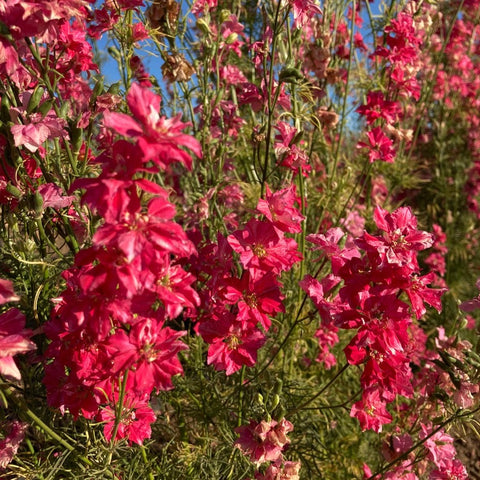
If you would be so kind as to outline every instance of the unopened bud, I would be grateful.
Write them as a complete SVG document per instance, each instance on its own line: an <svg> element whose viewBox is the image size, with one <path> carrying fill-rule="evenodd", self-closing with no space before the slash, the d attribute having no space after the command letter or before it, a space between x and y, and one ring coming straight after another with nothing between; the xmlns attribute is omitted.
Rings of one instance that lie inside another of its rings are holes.
<svg viewBox="0 0 480 480"><path fill-rule="evenodd" d="M280 401L280 396L277 394L275 394L273 398L272 404L271 406L271 410L273 410L279 405Z"/></svg>
<svg viewBox="0 0 480 480"><path fill-rule="evenodd" d="M43 206L44 205L43 198L39 192L35 192L33 196L33 206L35 213L35 218L41 218L44 209Z"/></svg>
<svg viewBox="0 0 480 480"><path fill-rule="evenodd" d="M38 107L38 111L43 115L41 116L45 116L52 108L54 100L51 99L44 102Z"/></svg>
<svg viewBox="0 0 480 480"><path fill-rule="evenodd" d="M197 26L200 30L200 31L206 35L212 35L212 32L208 24L205 20L204 18L201 18L197 20Z"/></svg>
<svg viewBox="0 0 480 480"><path fill-rule="evenodd" d="M31 96L27 106L27 114L29 114L33 112L38 106L39 105L44 93L44 89L42 87L38 86L37 86Z"/></svg>
<svg viewBox="0 0 480 480"><path fill-rule="evenodd" d="M20 199L23 195L23 193L16 187L12 184L11 183L7 183L6 188L7 192L11 194L14 197L18 199Z"/></svg>

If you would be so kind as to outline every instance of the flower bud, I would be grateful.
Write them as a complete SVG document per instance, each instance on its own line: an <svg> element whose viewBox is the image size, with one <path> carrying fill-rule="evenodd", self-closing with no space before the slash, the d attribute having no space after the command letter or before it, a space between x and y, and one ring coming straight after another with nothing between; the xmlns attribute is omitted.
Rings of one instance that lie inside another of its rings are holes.
<svg viewBox="0 0 480 480"><path fill-rule="evenodd" d="M29 114L33 112L38 106L39 105L44 93L44 89L42 87L38 86L37 86L31 96L27 106L27 114Z"/></svg>

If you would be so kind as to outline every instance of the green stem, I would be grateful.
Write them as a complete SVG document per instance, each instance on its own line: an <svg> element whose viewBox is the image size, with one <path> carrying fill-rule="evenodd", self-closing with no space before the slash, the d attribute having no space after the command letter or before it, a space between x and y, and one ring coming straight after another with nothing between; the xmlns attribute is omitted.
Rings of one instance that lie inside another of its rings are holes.
<svg viewBox="0 0 480 480"><path fill-rule="evenodd" d="M332 169L329 173L327 191L330 191L334 180L334 174L338 164L341 144L343 139L344 129L346 121L346 112L348 100L349 84L350 80L352 63L354 48L354 40L353 42L356 10L356 1L353 0L352 9L352 15L350 37L350 50L347 71L347 75L341 115L342 119L340 124L337 142Z"/></svg>
<svg viewBox="0 0 480 480"><path fill-rule="evenodd" d="M268 77L268 83L264 73L265 83L268 84L267 99L267 109L268 107L267 124L265 142L265 153L264 162L262 170L261 192L261 196L263 199L265 192L265 184L267 177L270 152L271 138L273 112L280 92L281 84L279 83L274 100L272 101L272 97L271 95L273 86L274 66L274 59L276 51L277 42L279 31L279 17L282 1L278 0L275 13L274 24L272 30L272 44L270 54L270 61ZM264 61L264 72L266 71L266 58Z"/></svg>
<svg viewBox="0 0 480 480"><path fill-rule="evenodd" d="M287 415L290 416L301 410L312 402L325 392L329 388L346 370L350 364L346 363L335 375L319 392L309 399L297 407L290 411L289 411Z"/></svg>
<svg viewBox="0 0 480 480"><path fill-rule="evenodd" d="M76 447L72 445L65 440L53 430L30 409L27 405L24 399L18 396L13 389L7 386L8 388L2 389L2 393L11 400L15 401L18 404L20 404L21 410L39 427L49 436L56 441L61 445L71 452L76 452ZM82 462L89 466L93 465L91 461L87 458L81 455L78 455ZM6 386L2 382L1 387Z"/></svg>

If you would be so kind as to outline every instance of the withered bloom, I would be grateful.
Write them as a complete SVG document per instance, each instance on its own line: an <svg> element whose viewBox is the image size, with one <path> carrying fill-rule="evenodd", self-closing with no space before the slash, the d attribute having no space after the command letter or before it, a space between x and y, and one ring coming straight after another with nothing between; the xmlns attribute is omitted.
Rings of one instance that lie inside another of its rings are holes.
<svg viewBox="0 0 480 480"><path fill-rule="evenodd" d="M146 17L151 28L157 31L158 35L162 36L167 35L173 35L176 29L180 11L180 4L173 0L155 0L152 4L146 11Z"/></svg>
<svg viewBox="0 0 480 480"><path fill-rule="evenodd" d="M326 106L321 106L317 112L317 116L320 122L325 128L330 129L334 128L338 125L339 117L337 113L331 110L328 110Z"/></svg>
<svg viewBox="0 0 480 480"><path fill-rule="evenodd" d="M162 66L162 73L165 79L172 83L177 82L188 81L195 72L193 67L185 58L182 54L178 53L168 55L165 62Z"/></svg>

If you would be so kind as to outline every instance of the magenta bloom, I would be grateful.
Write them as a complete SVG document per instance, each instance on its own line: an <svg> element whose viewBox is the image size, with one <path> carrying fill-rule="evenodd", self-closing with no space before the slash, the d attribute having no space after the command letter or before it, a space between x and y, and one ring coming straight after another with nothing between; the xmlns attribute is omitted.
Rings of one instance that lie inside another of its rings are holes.
<svg viewBox="0 0 480 480"><path fill-rule="evenodd" d="M127 103L134 118L122 113L104 112L104 125L127 137L132 137L137 139L146 161L151 160L162 168L166 168L171 162L178 161L184 164L187 168L191 169L192 161L191 155L179 147L185 147L193 152L196 156L201 157L201 147L199 142L193 137L181 131L189 125L180 121L181 114L169 119L159 116L161 98L147 88L143 88L133 83L127 95Z"/></svg>
<svg viewBox="0 0 480 480"><path fill-rule="evenodd" d="M199 332L207 343L211 344L208 351L207 363L214 366L217 371L225 370L227 376L236 372L244 365L250 367L256 364L257 356L257 351L265 342L265 336L260 330L253 326L237 321L234 315L227 312L219 319L213 319L200 325Z"/></svg>
<svg viewBox="0 0 480 480"><path fill-rule="evenodd" d="M17 452L19 447L25 436L26 429L28 428L28 424L16 420L10 423L9 428L8 434L0 441L0 469L5 469L9 463L10 463Z"/></svg>
<svg viewBox="0 0 480 480"><path fill-rule="evenodd" d="M393 142L383 133L382 129L378 127L374 127L372 130L367 132L368 143L362 142L357 143L358 148L366 148L370 150L368 154L370 162L372 163L378 160L387 162L388 163L393 163L396 153L393 147Z"/></svg>
<svg viewBox="0 0 480 480"><path fill-rule="evenodd" d="M126 438L130 444L135 443L141 445L146 438L150 438L151 434L151 425L156 419L155 415L152 409L148 406L147 402L127 395L124 399L123 406L117 432L114 441ZM111 441L115 423L115 405L107 407L101 411L100 416L101 420L105 422L104 429L104 434L107 441Z"/></svg>
<svg viewBox="0 0 480 480"><path fill-rule="evenodd" d="M237 320L249 323L253 326L260 323L266 331L272 325L268 315L274 316L279 312L283 312L284 308L282 302L283 297L279 288L282 285L278 283L274 274L270 272L266 273L253 269L244 273L241 279L231 279L228 283L225 294L226 302L233 304L237 303L238 309Z"/></svg>
<svg viewBox="0 0 480 480"><path fill-rule="evenodd" d="M297 249L297 245L295 240L285 237L283 232L274 227L270 222L263 222L256 220L250 220L246 225L244 230L237 231L228 237L228 242L235 251L240 254L240 261L244 267L249 269L254 268L279 273L282 271L287 271L292 268L293 264L301 260L301 256Z"/></svg>
<svg viewBox="0 0 480 480"><path fill-rule="evenodd" d="M297 233L302 232L302 227L301 223L304 219L304 217L295 206L295 203L299 203L300 199L297 197L295 184L291 184L288 188L272 193L267 184L266 191L266 199L259 199L257 206L257 210L266 216L266 218L273 223L275 227L284 232Z"/></svg>
<svg viewBox="0 0 480 480"><path fill-rule="evenodd" d="M355 403L352 407L350 415L351 417L355 417L359 420L362 430L371 429L378 433L382 432L382 426L391 422L392 418L386 407L386 402L380 398L379 390L375 389L365 390L361 400Z"/></svg>
<svg viewBox="0 0 480 480"><path fill-rule="evenodd" d="M15 293L13 289L13 285L11 281L3 279L0 279L0 305L10 302L15 302L21 299Z"/></svg>
<svg viewBox="0 0 480 480"><path fill-rule="evenodd" d="M189 348L178 339L187 332L174 330L163 326L163 323L151 318L139 318L128 334L123 330L118 330L109 340L109 345L111 349L114 369L117 373L130 367L129 382L134 390L139 394L149 394L154 390L168 390L173 388L171 377L184 372L176 353Z"/></svg>

